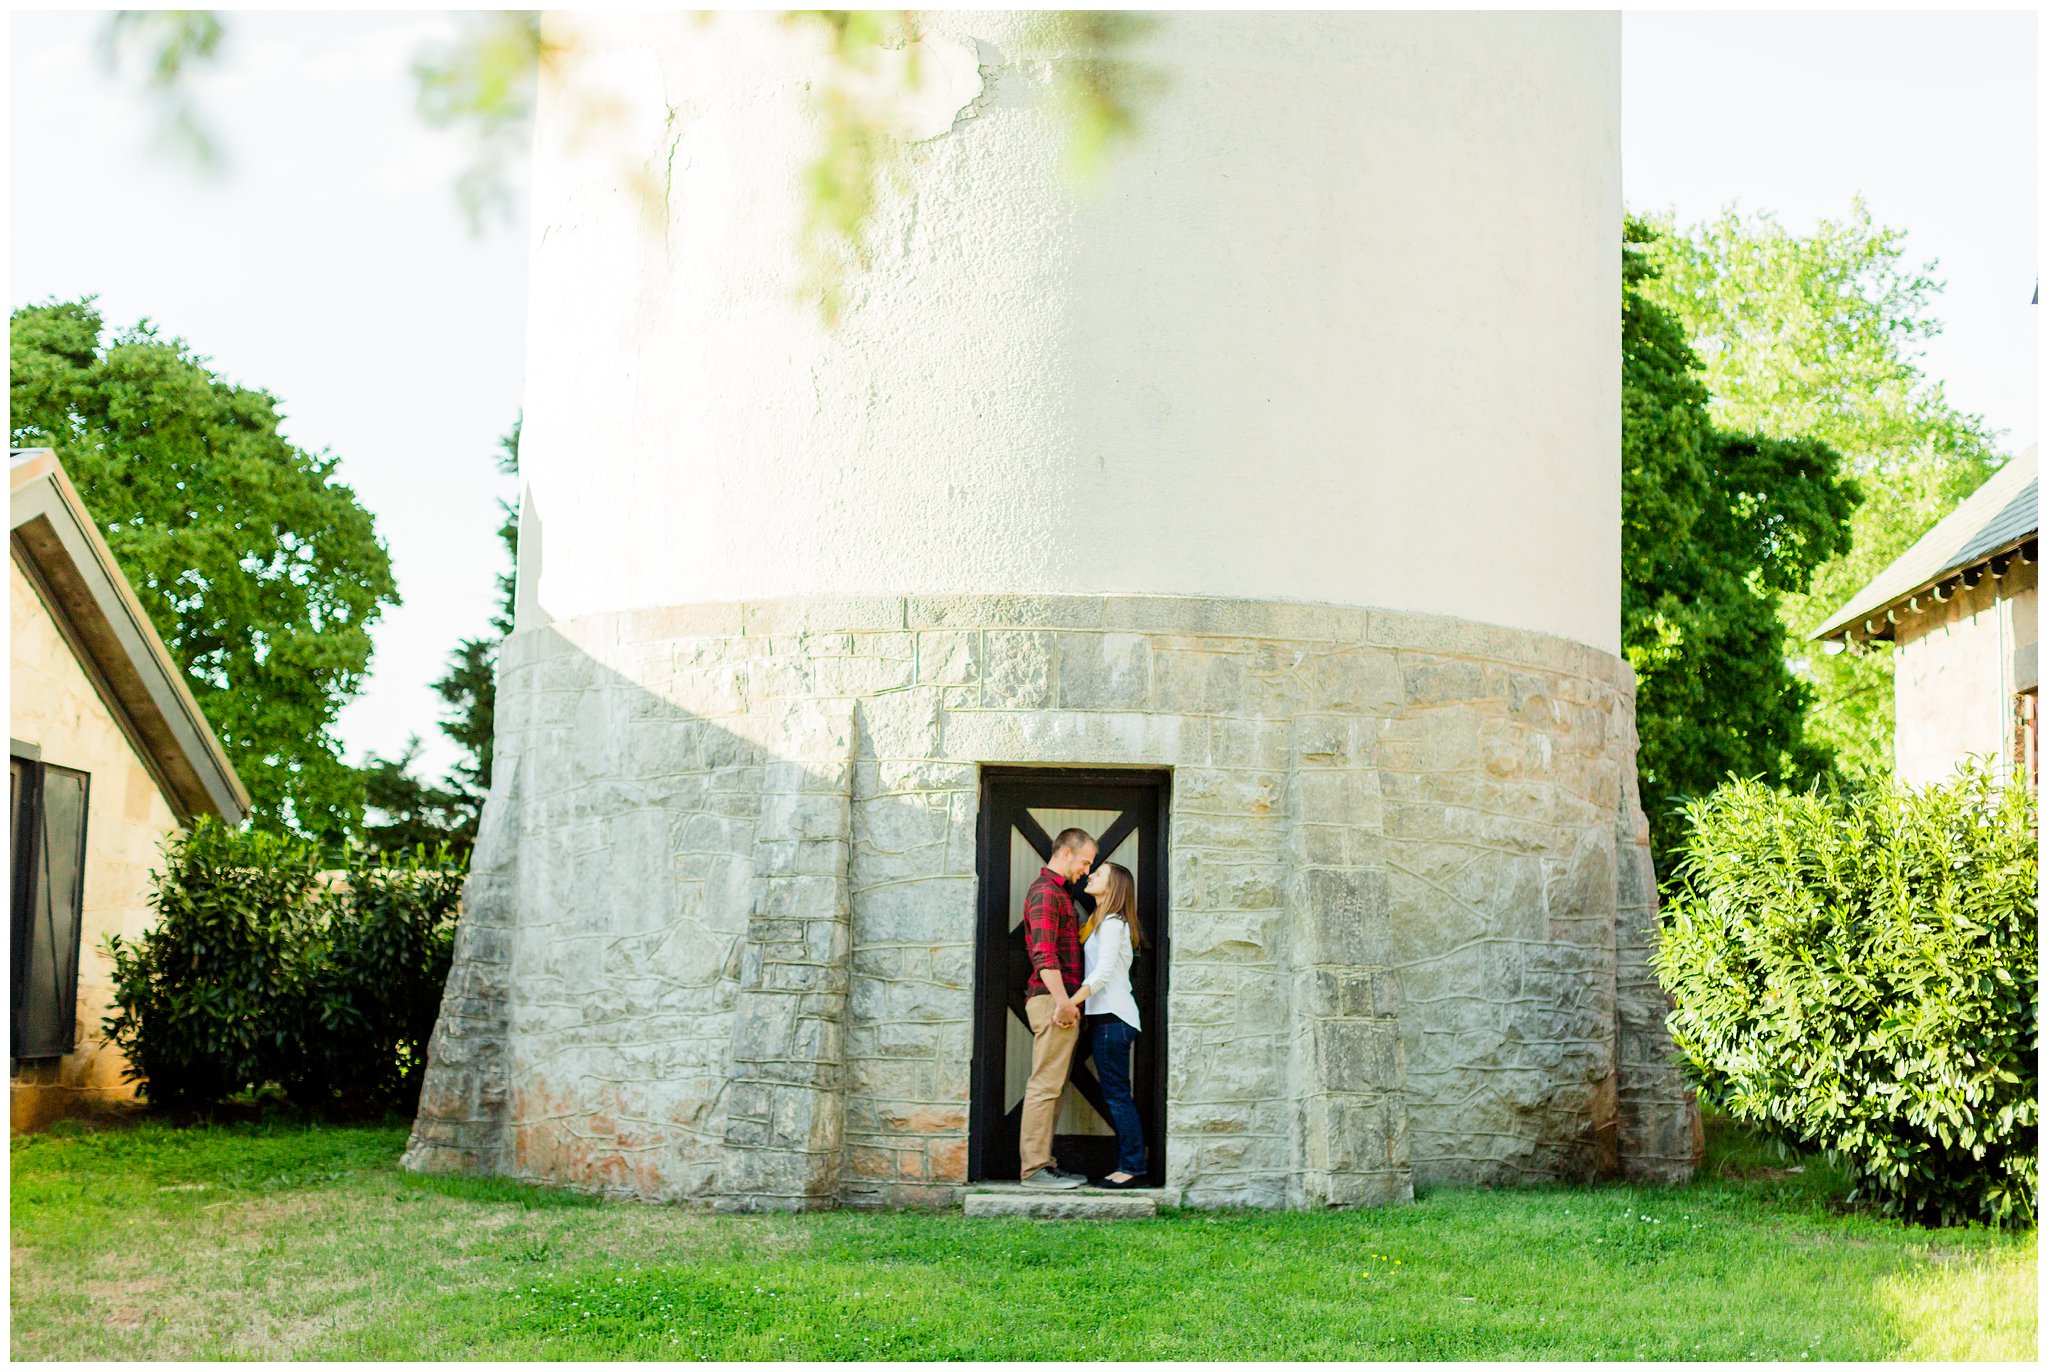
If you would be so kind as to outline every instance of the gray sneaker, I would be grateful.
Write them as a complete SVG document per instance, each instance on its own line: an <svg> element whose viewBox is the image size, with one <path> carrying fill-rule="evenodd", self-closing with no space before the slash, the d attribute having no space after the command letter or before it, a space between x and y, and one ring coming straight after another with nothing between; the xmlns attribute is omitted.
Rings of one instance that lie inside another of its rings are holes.
<svg viewBox="0 0 2048 1372"><path fill-rule="evenodd" d="M1052 1168L1042 1168L1021 1179L1020 1184L1024 1188L1055 1190L1073 1189L1085 1183L1085 1178L1072 1174L1060 1172Z"/></svg>

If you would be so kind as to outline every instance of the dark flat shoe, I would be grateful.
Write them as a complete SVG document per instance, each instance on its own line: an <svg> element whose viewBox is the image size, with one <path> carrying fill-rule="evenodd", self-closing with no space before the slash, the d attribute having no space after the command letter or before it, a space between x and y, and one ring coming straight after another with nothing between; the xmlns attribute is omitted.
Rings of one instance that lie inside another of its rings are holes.
<svg viewBox="0 0 2048 1372"><path fill-rule="evenodd" d="M1148 1189L1144 1176L1134 1176L1124 1181L1113 1181L1106 1176L1090 1178L1088 1184L1094 1188L1115 1190L1126 1189Z"/></svg>

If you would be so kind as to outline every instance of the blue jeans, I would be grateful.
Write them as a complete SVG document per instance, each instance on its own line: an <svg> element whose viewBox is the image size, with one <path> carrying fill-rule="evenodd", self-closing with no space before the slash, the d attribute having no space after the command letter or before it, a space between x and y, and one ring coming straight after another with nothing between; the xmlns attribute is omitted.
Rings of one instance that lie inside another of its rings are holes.
<svg viewBox="0 0 2048 1372"><path fill-rule="evenodd" d="M1117 1138L1117 1162L1113 1170L1140 1177L1147 1172L1146 1153L1140 1116L1132 1095L1130 1071L1131 1048L1140 1032L1116 1016L1105 1016L1087 1021L1087 1044Z"/></svg>

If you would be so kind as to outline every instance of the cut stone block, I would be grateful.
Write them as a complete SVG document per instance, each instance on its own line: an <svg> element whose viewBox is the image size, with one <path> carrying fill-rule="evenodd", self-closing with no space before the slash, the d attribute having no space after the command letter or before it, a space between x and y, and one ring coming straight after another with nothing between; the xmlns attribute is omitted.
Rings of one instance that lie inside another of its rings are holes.
<svg viewBox="0 0 2048 1372"><path fill-rule="evenodd" d="M1085 1188L1063 1191L1038 1190L1015 1184L984 1184L969 1191L963 1201L963 1211L969 1218L1017 1218L1105 1220L1154 1218L1159 1207L1179 1204L1178 1188L1153 1188L1123 1191L1108 1191Z"/></svg>

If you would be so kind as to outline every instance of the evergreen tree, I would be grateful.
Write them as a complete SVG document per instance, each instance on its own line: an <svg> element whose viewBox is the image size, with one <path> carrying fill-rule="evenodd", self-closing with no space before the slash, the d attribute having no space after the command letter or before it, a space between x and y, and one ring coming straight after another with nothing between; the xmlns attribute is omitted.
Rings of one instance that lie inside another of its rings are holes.
<svg viewBox="0 0 2048 1372"><path fill-rule="evenodd" d="M495 700L495 668L498 647L513 627L519 516L516 502L502 500L499 536L507 551L506 565L497 578L499 606L483 636L461 640L453 651L447 671L433 686L452 709L441 723L442 731L462 749L467 757L457 765L454 777L480 793L490 786ZM518 419L500 442L499 472L516 477L521 423Z"/></svg>
<svg viewBox="0 0 2048 1372"><path fill-rule="evenodd" d="M384 759L371 754L361 769L366 791L366 818L360 832L361 846L375 853L394 854L420 846L448 843L450 857L460 866L466 866L476 829L477 809L474 797L459 787L430 785L413 774L422 747L418 735L412 735L397 759Z"/></svg>

